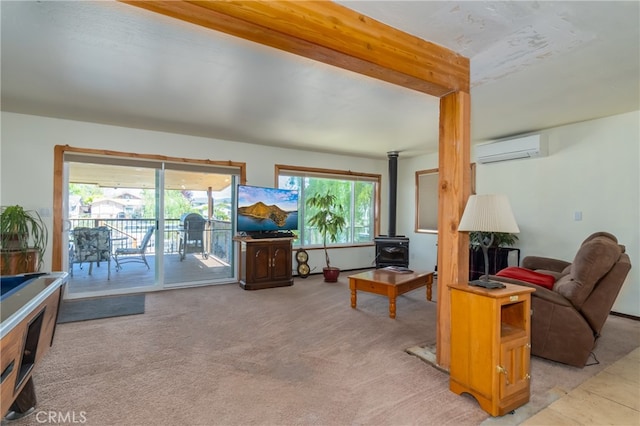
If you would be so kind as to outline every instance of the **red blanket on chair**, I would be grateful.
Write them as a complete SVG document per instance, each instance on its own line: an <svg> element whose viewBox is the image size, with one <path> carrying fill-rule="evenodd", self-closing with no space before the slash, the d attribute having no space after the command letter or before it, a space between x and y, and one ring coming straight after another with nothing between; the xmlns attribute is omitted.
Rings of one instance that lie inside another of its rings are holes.
<svg viewBox="0 0 640 426"><path fill-rule="evenodd" d="M542 286L548 289L552 289L556 279L551 275L536 272L532 270L520 267L508 267L495 274L499 276L507 278L515 279L529 283Z"/></svg>

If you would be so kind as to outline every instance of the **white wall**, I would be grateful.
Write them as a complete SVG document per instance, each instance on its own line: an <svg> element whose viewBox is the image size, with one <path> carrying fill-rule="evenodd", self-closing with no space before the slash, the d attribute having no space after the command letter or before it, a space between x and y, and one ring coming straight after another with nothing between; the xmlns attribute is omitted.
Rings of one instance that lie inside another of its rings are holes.
<svg viewBox="0 0 640 426"><path fill-rule="evenodd" d="M640 317L640 111L609 117L545 130L549 140L549 155L542 158L476 165L476 193L504 193L508 196L521 231L517 245L521 250L521 258L528 255L543 255L571 261L582 241L593 232L606 231L616 235L620 243L625 245L633 266L612 310ZM413 233L413 220L415 208L415 185L413 181L415 171L437 167L437 156L431 155L403 161L399 167L402 171L402 191L398 194L399 204L403 206L401 231L410 237L411 268L431 268L436 258L436 236ZM574 220L574 212L582 212L582 221Z"/></svg>
<svg viewBox="0 0 640 426"><path fill-rule="evenodd" d="M53 157L55 145L69 145L74 147L89 148L186 158L241 162L246 162L247 183L253 185L274 186L274 165L279 164L345 170L383 175L383 183L387 180L388 167L386 161L274 148L242 143L144 130L2 112L0 159L0 205L20 204L28 209L53 210ZM335 249L331 258L332 264L343 269L353 269L370 267L374 257L374 247L359 249ZM310 254L310 267L320 271L325 261L321 250L312 250ZM51 270L51 244L50 240L43 269ZM51 230L53 219L50 214L45 220ZM383 221L388 211L383 204Z"/></svg>
<svg viewBox="0 0 640 426"><path fill-rule="evenodd" d="M631 256L632 268L614 308L618 312L640 316L640 111L546 130L549 140L549 156L540 159L521 160L477 166L477 193L504 193L508 195L521 230L518 245L523 255L539 254L571 260L582 240L592 232L604 230L615 234ZM182 157L245 162L247 166L247 179L250 184L272 186L274 181L274 163L383 174L382 193L381 234L387 231L388 169L387 160L375 160L264 147L241 143L2 112L0 159L0 205L19 203L31 209L51 209L53 201L53 146L66 143L72 146ZM410 237L411 268L433 269L437 262L437 234L414 234L415 210L415 171L438 167L436 154L404 159L400 153L398 168L397 234ZM336 249L331 262L344 269L370 267L373 261L373 247L359 250ZM322 256L320 251L310 253L311 267L322 268ZM576 210L582 212L582 221L573 221ZM44 269L51 268L49 255ZM49 226L53 218L47 217Z"/></svg>
<svg viewBox="0 0 640 426"><path fill-rule="evenodd" d="M640 111L546 130L549 141L549 156L542 158L481 165L477 166L477 193L504 193L508 195L521 231L518 245L522 250L522 255L541 254L571 261L582 241L593 232L606 231L615 235L626 248L633 266L614 306L614 311L640 316L640 214L639 171ZM573 220L576 212L582 213L582 221Z"/></svg>

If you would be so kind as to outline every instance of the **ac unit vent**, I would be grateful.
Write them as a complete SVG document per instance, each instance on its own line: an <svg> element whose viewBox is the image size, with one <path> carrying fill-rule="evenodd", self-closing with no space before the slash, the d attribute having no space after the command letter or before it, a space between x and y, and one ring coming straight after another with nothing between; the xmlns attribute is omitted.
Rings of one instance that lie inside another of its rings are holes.
<svg viewBox="0 0 640 426"><path fill-rule="evenodd" d="M476 161L481 164L527 158L542 157L547 155L547 143L546 138L539 134L535 134L512 139L498 141L475 146Z"/></svg>

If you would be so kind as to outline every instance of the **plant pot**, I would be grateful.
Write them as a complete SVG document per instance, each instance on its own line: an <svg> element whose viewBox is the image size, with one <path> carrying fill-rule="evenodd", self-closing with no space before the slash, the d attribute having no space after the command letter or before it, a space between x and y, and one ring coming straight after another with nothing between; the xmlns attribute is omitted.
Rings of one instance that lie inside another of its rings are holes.
<svg viewBox="0 0 640 426"><path fill-rule="evenodd" d="M28 249L24 251L0 250L0 275L13 275L25 273L38 272L39 252L34 249Z"/></svg>
<svg viewBox="0 0 640 426"><path fill-rule="evenodd" d="M329 267L331 268L324 267L323 269L324 281L327 282L337 282L340 273L340 269L336 267Z"/></svg>

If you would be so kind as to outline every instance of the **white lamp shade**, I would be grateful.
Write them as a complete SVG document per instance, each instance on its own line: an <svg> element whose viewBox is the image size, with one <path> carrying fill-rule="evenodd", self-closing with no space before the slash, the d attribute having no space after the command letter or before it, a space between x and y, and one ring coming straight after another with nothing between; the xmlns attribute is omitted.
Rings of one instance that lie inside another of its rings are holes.
<svg viewBox="0 0 640 426"><path fill-rule="evenodd" d="M500 194L485 194L481 195L471 195L467 202L465 209L458 228L459 231L473 231L488 232L511 233L519 233L519 229L513 214L507 196Z"/></svg>

